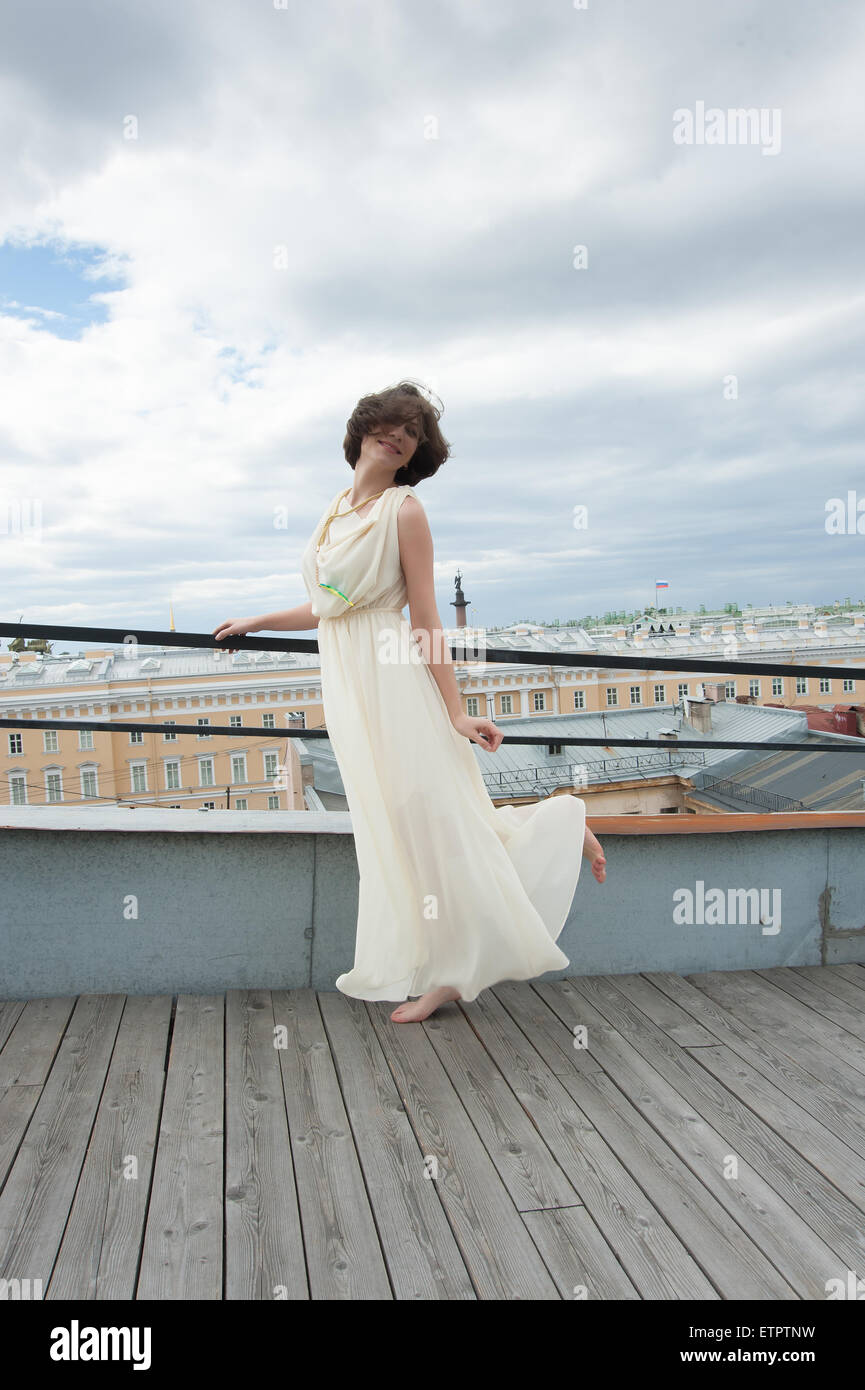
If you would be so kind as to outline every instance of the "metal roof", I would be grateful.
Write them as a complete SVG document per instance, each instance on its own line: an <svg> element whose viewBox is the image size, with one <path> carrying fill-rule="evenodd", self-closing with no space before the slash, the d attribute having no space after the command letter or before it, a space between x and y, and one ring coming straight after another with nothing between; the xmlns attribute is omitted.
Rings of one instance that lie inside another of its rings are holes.
<svg viewBox="0 0 865 1390"><path fill-rule="evenodd" d="M695 786L701 789L701 799L729 810L754 811L760 801L748 792L775 794L801 803L806 810L862 810L865 803L865 740L810 730L806 742L837 741L844 744L857 743L862 745L862 753L815 751L811 753L782 749L776 754L765 752L755 753L751 762L729 774L733 787L702 790L703 775L696 775ZM735 787L741 787L742 795L736 795ZM711 779L713 773L703 774Z"/></svg>
<svg viewBox="0 0 865 1390"><path fill-rule="evenodd" d="M470 743L492 798L546 794L556 785L572 784L572 765L586 764L589 786L643 778L648 781L674 772L689 779L702 772L734 776L723 769L736 759L737 775L750 785L751 766L768 760L764 750L750 754L728 749L687 749L688 742L709 740L786 741L809 738L805 716L795 711L724 702L712 705L712 731L706 735L683 723L677 731L680 737L667 749L634 750L623 745L621 740L657 736L675 723L675 707L668 705L595 713L582 713L495 719L502 732L547 738L552 745L562 736L610 737L607 746L563 746L561 754L549 754L545 745L502 744L494 754ZM344 796L343 782L329 739L301 740L300 757L313 763L313 784L318 791ZM859 763L859 758L844 753L833 760ZM801 753L787 752L776 757L802 761ZM832 799L832 808L845 809L845 803ZM850 809L861 809L861 799L851 801ZM740 768L743 757L750 760L744 774ZM814 753L815 762L833 755ZM800 798L799 792L784 791L785 795Z"/></svg>
<svg viewBox="0 0 865 1390"><path fill-rule="evenodd" d="M0 691L22 690L32 686L55 687L71 684L138 682L144 680L223 676L259 673L270 676L281 673L293 675L311 669L318 679L320 662L319 654L315 652L303 653L242 651L230 656L224 651L201 648L161 648L135 647L135 655L131 657L127 654L130 649L100 657L51 656L43 659L0 666Z"/></svg>

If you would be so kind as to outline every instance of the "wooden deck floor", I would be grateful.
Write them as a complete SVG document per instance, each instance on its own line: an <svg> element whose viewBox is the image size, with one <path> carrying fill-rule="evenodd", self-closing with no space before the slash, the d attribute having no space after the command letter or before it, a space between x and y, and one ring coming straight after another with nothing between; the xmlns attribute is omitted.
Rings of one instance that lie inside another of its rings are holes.
<svg viewBox="0 0 865 1390"><path fill-rule="evenodd" d="M557 983L504 984L468 1005L448 1005L423 1025L390 1024L391 1005L360 1003L338 993L241 991L213 997L86 996L0 1003L0 1277L40 1281L46 1299L645 1299L826 1299L826 1282L865 1269L865 966L852 965L700 975L577 977Z"/></svg>

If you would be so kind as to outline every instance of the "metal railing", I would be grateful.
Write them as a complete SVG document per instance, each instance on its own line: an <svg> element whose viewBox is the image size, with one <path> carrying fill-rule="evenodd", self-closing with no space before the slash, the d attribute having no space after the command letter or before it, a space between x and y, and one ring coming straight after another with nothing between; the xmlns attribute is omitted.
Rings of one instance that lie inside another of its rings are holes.
<svg viewBox="0 0 865 1390"><path fill-rule="evenodd" d="M803 811L807 809L803 802L778 793L756 788L728 779L715 779L709 778L702 782L694 791L711 790L727 796L761 806L772 811L798 810Z"/></svg>
<svg viewBox="0 0 865 1390"><path fill-rule="evenodd" d="M586 785L598 783L605 777L615 773L638 772L685 766L689 764L705 764L705 751L697 750L689 757L683 750L665 754L630 754L619 757L598 759L584 765ZM536 768L482 773L487 787L505 791L517 791L519 784L538 785L550 789L565 785L570 786L575 785L570 768Z"/></svg>
<svg viewBox="0 0 865 1390"><path fill-rule="evenodd" d="M865 668L716 660L686 657L653 657L650 661L608 653L483 649L456 641L448 646L455 662L477 664L507 663L570 667L585 669L672 670L678 673L808 675L816 677L865 679ZM0 636L42 639L56 637L65 641L99 641L122 646L171 646L223 650L211 633L181 633L174 631L79 627L50 624L17 624L0 622ZM569 736L556 735L504 735L503 743L518 745L558 744L564 746L608 747L613 740L621 747L670 749L670 739ZM702 740L689 738L682 743L689 749L743 749L863 752L856 745L776 740ZM128 721L61 720L54 721L64 728L81 728L106 731L139 731L201 734L201 725L165 725ZM304 638L265 638L257 634L254 638L234 635L229 638L232 650L318 653L318 641ZM279 737L328 738L327 729L282 730L278 732L261 726L208 726L206 731L212 735L248 738L250 733ZM32 728L37 720L0 718L0 728Z"/></svg>

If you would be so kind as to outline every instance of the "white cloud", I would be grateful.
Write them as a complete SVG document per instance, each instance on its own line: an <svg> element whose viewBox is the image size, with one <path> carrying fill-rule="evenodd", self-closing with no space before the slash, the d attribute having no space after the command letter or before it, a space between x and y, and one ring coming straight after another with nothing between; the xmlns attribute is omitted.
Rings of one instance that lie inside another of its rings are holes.
<svg viewBox="0 0 865 1390"><path fill-rule="evenodd" d="M6 492L42 497L45 523L38 562L21 537L0 542L4 610L40 621L72 611L94 623L165 620L170 587L179 627L212 628L228 593L243 612L303 601L297 560L324 501L349 474L340 450L344 422L359 395L407 375L426 381L442 398L455 456L422 494L434 523L441 602L448 603L454 553L504 623L527 604L558 618L563 575L586 609L600 612L643 587L661 546L678 602L763 601L784 533L756 545L761 499L785 476L790 588L818 600L832 587L857 590L858 556L825 544L820 495L847 491L861 434L860 86L864 41L854 2L830 5L832 24L782 4L733 4L695 19L691 3L532 6L454 0L433 10L398 3L259 10L223 0L186 6L41 6L42 24L25 15L0 67L0 152L10 173L0 211L0 238L105 248L104 273L126 275L125 289L102 289L98 267L83 285L109 312L76 340L52 335L52 302L28 291L27 322L15 284L0 309L1 434ZM675 148L671 112L698 99L724 106L763 105L783 110L783 153L768 160L755 148ZM590 546L573 550L571 506L590 492L598 524ZM273 506L288 502L297 513L291 534L273 530ZM733 372L741 382L738 402L721 402L721 379ZM752 479L745 524L735 524L736 492ZM589 246L589 269L572 269L572 246ZM140 138L124 140L123 119L135 114ZM710 552L689 549L703 531L715 538ZM424 119L437 117L438 140L424 139ZM713 528L731 507L727 537Z"/></svg>

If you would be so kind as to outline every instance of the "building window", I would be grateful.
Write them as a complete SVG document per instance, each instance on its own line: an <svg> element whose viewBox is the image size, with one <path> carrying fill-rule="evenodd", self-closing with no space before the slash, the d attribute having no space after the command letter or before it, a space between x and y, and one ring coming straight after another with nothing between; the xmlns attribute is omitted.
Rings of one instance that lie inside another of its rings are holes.
<svg viewBox="0 0 865 1390"><path fill-rule="evenodd" d="M132 791L137 793L147 791L146 763L135 763L131 765L132 786L131 787Z"/></svg>
<svg viewBox="0 0 865 1390"><path fill-rule="evenodd" d="M585 692L581 689L574 690L574 710L583 710L585 707Z"/></svg>
<svg viewBox="0 0 865 1390"><path fill-rule="evenodd" d="M854 693L855 683L853 678L844 678L842 687L843 693L852 694Z"/></svg>
<svg viewBox="0 0 865 1390"><path fill-rule="evenodd" d="M248 802L247 798L236 798L234 805L234 809L239 810L248 810Z"/></svg>
<svg viewBox="0 0 865 1390"><path fill-rule="evenodd" d="M180 764L179 760L174 760L165 762L165 789L180 789L181 784L180 779Z"/></svg>
<svg viewBox="0 0 865 1390"><path fill-rule="evenodd" d="M279 754L275 751L270 752L265 752L263 756L264 766L264 776L266 780L273 780L278 774L278 762Z"/></svg>
<svg viewBox="0 0 865 1390"><path fill-rule="evenodd" d="M274 794L268 795L268 802L267 809L272 810L276 810L280 809L279 796Z"/></svg>
<svg viewBox="0 0 865 1390"><path fill-rule="evenodd" d="M231 760L232 769L231 778L232 782L237 783L246 783L248 780L246 773L246 754L233 754Z"/></svg>
<svg viewBox="0 0 865 1390"><path fill-rule="evenodd" d="M10 804L15 805L23 805L27 804L27 798L26 779L24 773L11 773L9 778L10 794Z"/></svg>
<svg viewBox="0 0 865 1390"><path fill-rule="evenodd" d="M781 696L783 693L783 677L775 676L772 679L772 696Z"/></svg>
<svg viewBox="0 0 865 1390"><path fill-rule="evenodd" d="M688 683L684 682L685 683L678 683L677 688L677 702L681 702L684 697L688 697L689 695Z"/></svg>
<svg viewBox="0 0 865 1390"><path fill-rule="evenodd" d="M630 686L630 703L632 706L641 704L641 688L638 686Z"/></svg>
<svg viewBox="0 0 865 1390"><path fill-rule="evenodd" d="M205 730L210 723L209 717L198 717L196 722L200 729ZM200 739L210 738L212 736L208 733L203 731L196 736Z"/></svg>
<svg viewBox="0 0 865 1390"><path fill-rule="evenodd" d="M230 714L229 725L231 727L242 727L242 715L238 714Z"/></svg>
<svg viewBox="0 0 865 1390"><path fill-rule="evenodd" d="M173 741L177 741L177 734L173 732L163 733L163 742ZM164 723L169 725L173 725L177 722L173 719L169 720L165 720Z"/></svg>
<svg viewBox="0 0 865 1390"><path fill-rule="evenodd" d="M43 752L59 752L58 737L58 732L55 730L45 730L43 733Z"/></svg>
<svg viewBox="0 0 865 1390"><path fill-rule="evenodd" d="M513 702L513 698L511 694L505 694L501 696L501 714L512 714L513 710L512 706Z"/></svg>
<svg viewBox="0 0 865 1390"><path fill-rule="evenodd" d="M806 695L808 692L808 683L807 678L800 676L796 676L796 695Z"/></svg>
<svg viewBox="0 0 865 1390"><path fill-rule="evenodd" d="M749 682L749 696L759 699L761 695L760 683L759 679L751 679Z"/></svg>
<svg viewBox="0 0 865 1390"><path fill-rule="evenodd" d="M653 688L653 695L654 703L659 704L665 703L665 686L662 684L655 684Z"/></svg>
<svg viewBox="0 0 865 1390"><path fill-rule="evenodd" d="M467 711L467 715L475 717L478 716L478 697L471 696L466 699Z"/></svg>
<svg viewBox="0 0 865 1390"><path fill-rule="evenodd" d="M549 756L554 756L561 755L562 751L562 744L550 744L547 751Z"/></svg>
<svg viewBox="0 0 865 1390"><path fill-rule="evenodd" d="M92 750L94 746L93 741L93 729L78 729L79 736L78 747L79 750Z"/></svg>
<svg viewBox="0 0 865 1390"><path fill-rule="evenodd" d="M96 769L83 769L81 772L81 793L82 799L98 798L98 786L97 773Z"/></svg>
<svg viewBox="0 0 865 1390"><path fill-rule="evenodd" d="M210 786L214 785L214 768L213 757L199 759L198 765L199 769L199 786Z"/></svg>
<svg viewBox="0 0 865 1390"><path fill-rule="evenodd" d="M824 694L829 694L831 691L831 682L829 678L819 678L819 693Z"/></svg>
<svg viewBox="0 0 865 1390"><path fill-rule="evenodd" d="M56 771L50 771L46 773L46 789L47 795L46 799L50 803L62 802L63 798L62 789L62 776L60 772Z"/></svg>
<svg viewBox="0 0 865 1390"><path fill-rule="evenodd" d="M143 730L132 730L129 735L129 740L130 744L143 744Z"/></svg>
<svg viewBox="0 0 865 1390"><path fill-rule="evenodd" d="M533 706L535 712L545 711L546 707L545 702L545 692L541 691L533 691Z"/></svg>
<svg viewBox="0 0 865 1390"><path fill-rule="evenodd" d="M275 712L266 712L262 714L262 724L264 728L275 729Z"/></svg>
<svg viewBox="0 0 865 1390"><path fill-rule="evenodd" d="M8 734L9 746L9 755L23 754L22 734L18 732Z"/></svg>
<svg viewBox="0 0 865 1390"><path fill-rule="evenodd" d="M735 700L736 694L736 684L735 680L725 682L725 700Z"/></svg>
<svg viewBox="0 0 865 1390"><path fill-rule="evenodd" d="M215 809L215 802L211 801L206 802L202 803L202 809L206 809L211 810Z"/></svg>
<svg viewBox="0 0 865 1390"><path fill-rule="evenodd" d="M618 692L616 687L607 687L606 692L607 706L610 707L617 706L618 702Z"/></svg>

